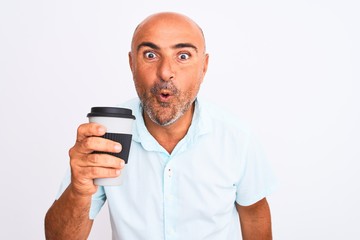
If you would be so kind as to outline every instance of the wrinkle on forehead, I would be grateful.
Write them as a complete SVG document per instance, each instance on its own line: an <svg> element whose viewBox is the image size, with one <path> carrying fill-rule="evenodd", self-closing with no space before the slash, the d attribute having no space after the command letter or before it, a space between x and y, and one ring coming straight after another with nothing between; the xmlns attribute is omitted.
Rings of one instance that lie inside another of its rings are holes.
<svg viewBox="0 0 360 240"><path fill-rule="evenodd" d="M132 51L136 49L136 45L135 47L134 44L139 36L145 31L152 27L153 28L159 26L165 26L169 27L171 26L177 30L181 25L185 31L189 32L193 32L194 34L198 34L201 39L205 54L205 38L202 30L198 24L187 16L178 13L170 12L161 12L163 13L158 13L151 15L142 21L136 28L134 32L131 44Z"/></svg>

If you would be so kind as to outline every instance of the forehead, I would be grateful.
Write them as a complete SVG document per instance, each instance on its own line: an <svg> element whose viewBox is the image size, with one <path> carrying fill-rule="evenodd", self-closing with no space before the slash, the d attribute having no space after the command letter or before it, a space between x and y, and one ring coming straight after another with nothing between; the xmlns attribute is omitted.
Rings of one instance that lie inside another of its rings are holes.
<svg viewBox="0 0 360 240"><path fill-rule="evenodd" d="M159 46L164 48L175 45L181 43L190 43L196 46L199 50L203 50L205 44L203 35L201 30L196 23L191 20L184 17L174 16L159 16L144 20L137 28L134 33L132 44L132 50L136 49L138 45L144 42L151 42Z"/></svg>

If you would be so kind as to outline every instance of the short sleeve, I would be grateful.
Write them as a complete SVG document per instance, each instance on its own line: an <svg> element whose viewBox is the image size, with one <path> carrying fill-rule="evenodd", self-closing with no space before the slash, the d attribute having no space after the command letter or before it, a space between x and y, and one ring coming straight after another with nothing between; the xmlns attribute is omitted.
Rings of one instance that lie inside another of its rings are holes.
<svg viewBox="0 0 360 240"><path fill-rule="evenodd" d="M242 158L241 171L241 175L239 181L237 185L236 202L240 205L244 206L248 206L253 204L267 196L275 190L277 183L275 176L271 167L265 156L264 152L258 141L256 140L254 136L250 136L245 147Z"/></svg>
<svg viewBox="0 0 360 240"><path fill-rule="evenodd" d="M99 186L97 191L92 197L91 205L89 213L89 217L90 219L94 219L100 211L106 200L106 197L103 186ZM71 181L71 173L70 169L68 169L63 180L62 181L60 187L56 196L56 199L59 199L60 197L69 185Z"/></svg>
<svg viewBox="0 0 360 240"><path fill-rule="evenodd" d="M91 208L90 206L89 217L91 219L95 219L95 218L100 211L104 204L106 200L106 195L104 191L104 187L102 186L98 186L98 190L97 191L92 197Z"/></svg>
<svg viewBox="0 0 360 240"><path fill-rule="evenodd" d="M63 179L61 183L58 191L56 196L56 200L60 198L60 197L69 185L71 181L71 174L70 169L67 169L67 170Z"/></svg>

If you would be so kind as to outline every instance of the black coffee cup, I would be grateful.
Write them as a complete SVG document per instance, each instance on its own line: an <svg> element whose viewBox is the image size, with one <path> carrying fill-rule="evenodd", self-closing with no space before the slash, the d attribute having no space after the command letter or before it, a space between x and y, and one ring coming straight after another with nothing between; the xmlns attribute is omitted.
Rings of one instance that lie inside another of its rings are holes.
<svg viewBox="0 0 360 240"><path fill-rule="evenodd" d="M120 143L122 145L122 149L120 153L94 152L95 153L105 154L109 154L120 158L124 160L127 165L131 145L132 137L132 126L135 119L135 116L132 115L132 111L131 109L115 107L92 107L91 112L87 114L88 119L89 117L89 122L93 122L98 123L106 127L107 131L103 137ZM126 166L121 172L119 177L111 178L102 178L94 179L94 183L97 185L101 185L105 186L110 185L121 185Z"/></svg>

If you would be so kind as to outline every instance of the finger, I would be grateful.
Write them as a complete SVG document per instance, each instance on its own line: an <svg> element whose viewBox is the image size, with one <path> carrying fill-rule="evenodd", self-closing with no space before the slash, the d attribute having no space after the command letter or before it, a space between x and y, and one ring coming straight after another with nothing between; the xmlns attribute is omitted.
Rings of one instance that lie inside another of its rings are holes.
<svg viewBox="0 0 360 240"><path fill-rule="evenodd" d="M81 141L86 138L92 136L103 136L106 132L106 128L103 126L97 123L87 123L80 125L77 130L77 141Z"/></svg>
<svg viewBox="0 0 360 240"><path fill-rule="evenodd" d="M109 168L103 167L83 167L85 168L81 168L81 174L87 178L89 179L102 178L116 177L120 175L121 172L120 169Z"/></svg>
<svg viewBox="0 0 360 240"><path fill-rule="evenodd" d="M108 168L121 169L123 168L125 164L124 160L108 154L88 154L83 160L80 164L80 166L87 167L103 167Z"/></svg>
<svg viewBox="0 0 360 240"><path fill-rule="evenodd" d="M84 139L83 140L83 141L77 143L77 149L79 153L84 153L86 154L91 153L94 151L117 153L121 151L122 147L120 143L107 139L99 137L88 137Z"/></svg>

